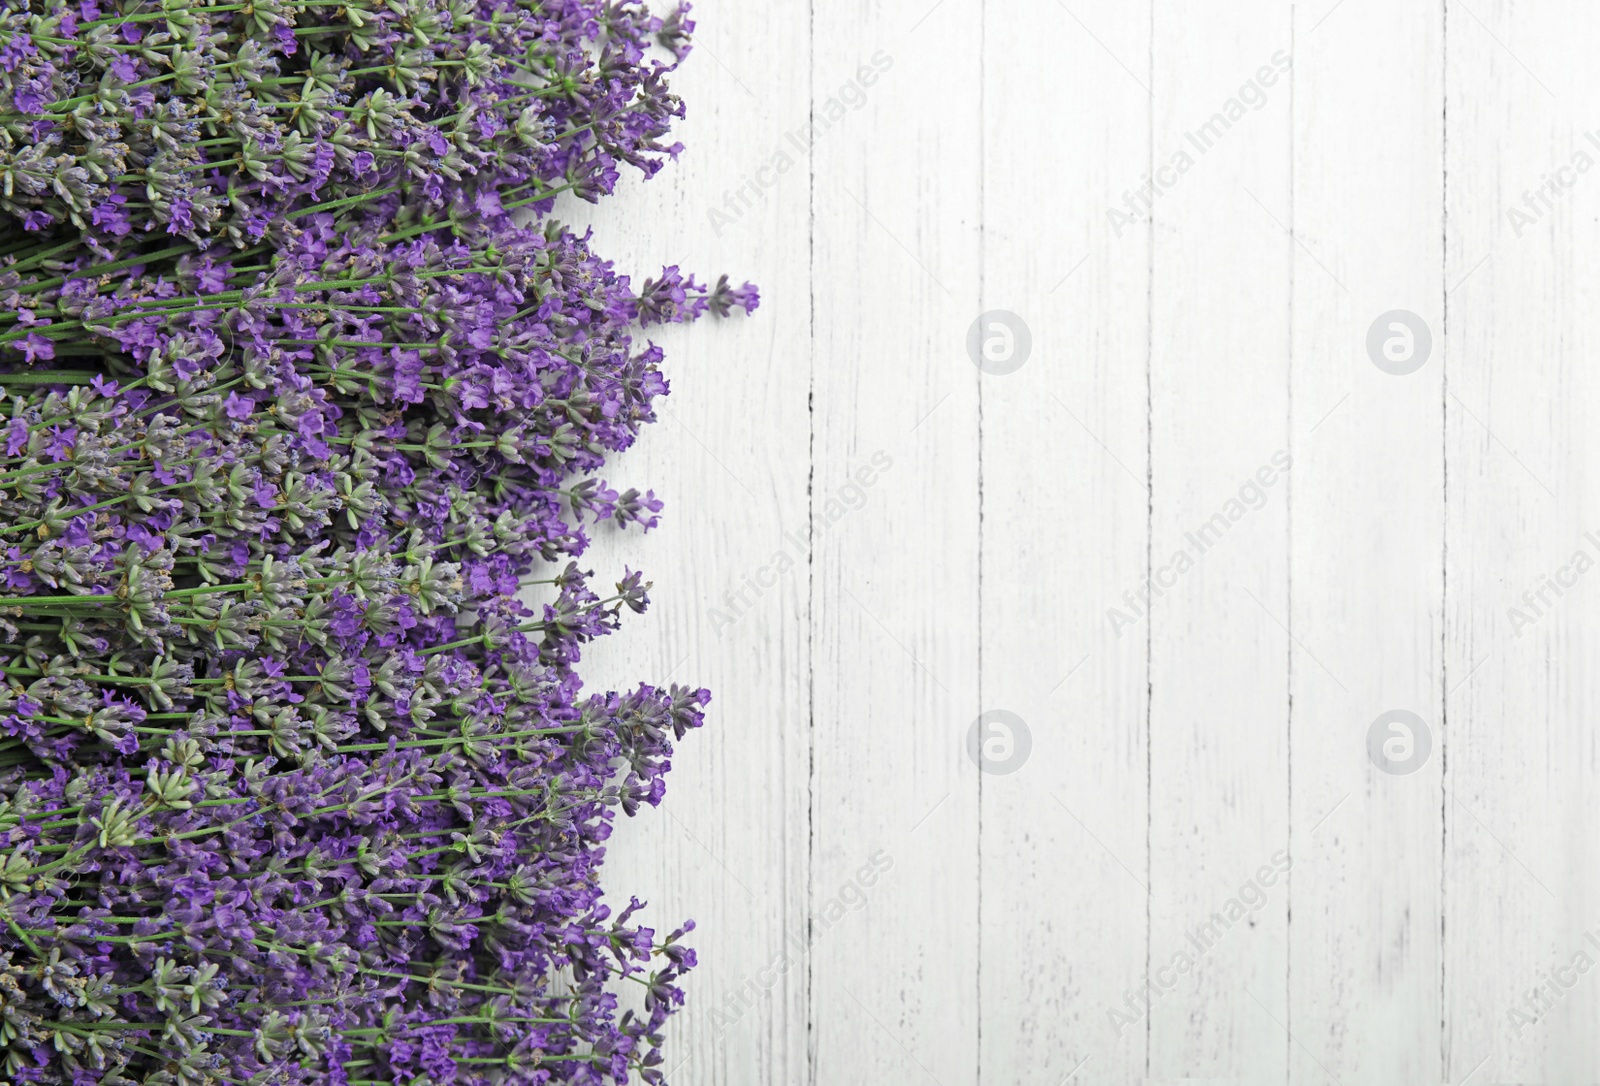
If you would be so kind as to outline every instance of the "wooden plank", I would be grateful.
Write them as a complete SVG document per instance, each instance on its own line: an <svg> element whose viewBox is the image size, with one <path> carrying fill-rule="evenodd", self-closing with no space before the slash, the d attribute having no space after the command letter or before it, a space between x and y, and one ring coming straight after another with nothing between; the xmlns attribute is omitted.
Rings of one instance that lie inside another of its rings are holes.
<svg viewBox="0 0 1600 1086"><path fill-rule="evenodd" d="M943 1086L967 1086L977 1079L977 769L963 754L964 728L978 715L978 492L977 373L964 356L964 339L978 300L979 11L972 5L900 0L865 7L850 0L815 0L811 167L813 171L814 443L812 505L813 819L810 1082L853 1086L934 1081ZM861 871L877 857L880 866L870 887Z"/></svg>
<svg viewBox="0 0 1600 1086"><path fill-rule="evenodd" d="M1146 574L1149 226L1114 224L1109 214L1148 171L1150 106L1146 74L1151 48L1149 10L1103 0L1062 8L1050 0L1007 0L985 6L983 309L1014 312L1031 333L1031 354L1018 370L981 377L983 493L983 708L1015 712L1030 729L1032 756L1016 771L982 776L981 965L982 1081L1059 1083L1077 1069L1076 1083L1143 1082L1146 1027L1111 1019L1145 974L1147 949L1147 640L1143 627L1118 637L1106 612Z"/></svg>
<svg viewBox="0 0 1600 1086"><path fill-rule="evenodd" d="M1519 1031L1510 1015L1596 932L1594 750L1583 664L1592 654L1590 579L1551 584L1592 541L1594 384L1595 178L1561 170L1587 142L1594 15L1573 3L1382 12L1344 3L1296 14L1253 1L1220 17L1168 4L1143 13L1101 3L994 0L987 11L921 1L869 9L823 0L813 12L702 6L703 52L679 79L692 108L683 163L595 213L600 245L630 268L749 269L769 298L755 322L664 334L676 396L615 478L654 486L672 503L658 533L597 541L596 566L644 565L656 582L656 610L592 652L594 681L694 677L719 691L711 729L685 743L666 806L622 827L608 868L613 884L651 897L659 921L695 914L703 959L680 1030L681 1082L1077 1081L1589 1081L1600 1077L1592 976ZM965 345L976 316L1000 308L1023 316L1033 353L1014 374L980 374ZM1033 751L1015 774L981 774L964 751L970 725L994 708L1027 722ZM1387 374L1368 357L1367 331L1390 310L1414 311L1430 328L1433 354L1414 374ZM1385 773L1368 750L1372 722L1396 709L1417 713L1433 744L1415 773ZM1126 997L1149 984L1159 991L1148 1014ZM1179 952L1197 961L1187 973L1162 972ZM711 613L732 592L737 622Z"/></svg>
<svg viewBox="0 0 1600 1086"><path fill-rule="evenodd" d="M602 880L620 909L631 893L649 901L646 919L664 933L689 916L700 925L688 941L699 952L684 1013L669 1026L668 1079L675 1083L730 1082L799 1086L808 1080L805 970L775 968L789 934L807 922L809 713L808 586L804 569L772 577L772 554L808 520L810 313L806 252L811 203L804 169L759 175L774 182L726 202L770 161L772 148L809 114L808 15L803 5L766 9L709 0L696 6L696 48L672 82L689 108L677 131L687 150L649 183L626 171L618 194L596 207L572 200L557 212L566 221L595 224L595 246L638 282L673 262L712 280L722 271L758 282L764 303L754 316L648 331L666 350L665 372L673 387L659 418L609 474L615 486L652 487L666 503L660 527L646 535L599 530L585 566L617 577L629 565L653 582L651 609L590 649L583 667L591 689L628 688L640 681L695 683L713 689L707 727L679 742L663 805L618 822ZM773 35L791 46L772 50Z"/></svg>
<svg viewBox="0 0 1600 1086"><path fill-rule="evenodd" d="M1448 462L1447 849L1445 860L1445 1010L1450 1074L1457 1080L1482 1063L1474 1082L1600 1080L1600 982L1570 969L1578 953L1600 962L1600 951L1590 940L1600 914L1600 877L1592 860L1600 825L1595 803L1595 578L1583 574L1600 556L1592 537L1600 491L1600 447L1593 421L1600 404L1600 317L1594 308L1600 280L1593 256L1600 244L1600 149L1594 103L1600 77L1585 47L1600 29L1600 11L1572 0L1528 7L1448 3L1450 275L1467 282L1452 292L1446 333Z"/></svg>
<svg viewBox="0 0 1600 1086"><path fill-rule="evenodd" d="M1332 11L1301 8L1296 33L1293 225L1296 229L1290 494L1292 650L1291 809L1293 830L1288 1014L1291 1083L1456 1083L1441 1067L1440 955L1443 728L1440 707L1444 463L1442 427L1443 206L1442 11L1437 5L1387 9L1351 4ZM1376 720L1392 710L1416 715L1378 725L1376 762L1368 743ZM1369 351L1369 332L1376 326L1380 366Z"/></svg>
<svg viewBox="0 0 1600 1086"><path fill-rule="evenodd" d="M1150 1077L1282 1081L1291 1048L1280 1023L1285 1013L1287 893L1275 875L1287 846L1287 517L1281 452L1287 448L1290 275L1294 246L1284 230L1290 216L1290 7L1252 0L1221 10L1163 1L1154 6L1153 215L1151 339L1152 604L1147 618L1128 607L1150 638L1150 944L1149 1057Z"/></svg>

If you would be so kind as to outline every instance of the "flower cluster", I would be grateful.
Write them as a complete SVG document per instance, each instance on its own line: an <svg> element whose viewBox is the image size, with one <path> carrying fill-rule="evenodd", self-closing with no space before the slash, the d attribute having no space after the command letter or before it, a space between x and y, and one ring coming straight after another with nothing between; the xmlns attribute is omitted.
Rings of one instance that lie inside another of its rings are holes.
<svg viewBox="0 0 1600 1086"><path fill-rule="evenodd" d="M591 201L612 191L622 162L652 174L680 147L661 143L683 106L666 86L670 64L645 58L652 40L683 54L692 25L682 9L662 20L637 3L584 0L160 0L75 0L17 5L15 0L0 9L0 206L33 232L68 221L108 259L152 233L193 242L225 238L240 246L259 244L279 221L323 209L363 208L403 225L439 217L499 219L518 206L546 207L559 191L573 191Z"/></svg>
<svg viewBox="0 0 1600 1086"><path fill-rule="evenodd" d="M594 198L610 190L620 161L654 173L677 103L648 47L687 51L687 8L656 18L630 0L254 0L244 1L0 4L0 265L0 882L0 1072L7 1080L71 1085L661 1083L662 1029L695 956L680 940L691 924L662 937L603 903L597 875L614 814L661 800L673 742L700 725L708 691L678 686L586 695L577 670L582 646L648 605L648 584L633 570L602 595L578 563L598 522L650 529L662 505L652 492L613 489L601 476L607 456L628 448L667 388L658 347L635 340L637 326L755 309L755 288L699 284L672 266L636 290L578 234L543 216L559 190Z"/></svg>

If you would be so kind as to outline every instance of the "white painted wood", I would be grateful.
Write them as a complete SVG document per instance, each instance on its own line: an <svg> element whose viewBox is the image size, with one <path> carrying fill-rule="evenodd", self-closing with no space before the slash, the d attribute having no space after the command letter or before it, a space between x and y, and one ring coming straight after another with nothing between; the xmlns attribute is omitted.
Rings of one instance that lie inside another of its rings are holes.
<svg viewBox="0 0 1600 1086"><path fill-rule="evenodd" d="M1443 453L1443 13L1439 5L1392 8L1349 4L1334 12L1298 8L1294 80L1294 332L1291 357L1290 596L1292 707L1290 738L1292 857L1288 1002L1279 1013L1294 1039L1288 1056L1293 1084L1458 1082L1472 1065L1444 1070L1440 1035L1442 772L1448 741L1440 715L1444 458ZM1431 354L1417 372L1398 376L1379 369L1368 354L1367 331L1382 313L1402 309L1418 313L1433 334ZM1433 748L1419 769L1404 776L1381 771L1369 757L1367 737L1373 721L1388 710L1409 710L1423 721Z"/></svg>
<svg viewBox="0 0 1600 1086"><path fill-rule="evenodd" d="M860 1084L935 1080L943 1086L977 1083L978 820L976 767L962 754L964 729L978 714L978 374L964 358L964 338L978 299L980 14L976 5L900 0L865 7L851 0L815 0L812 114L820 132L812 152L813 184L814 398L812 624L812 997L810 1082ZM890 868L862 891L867 905L842 913L837 906L874 857ZM866 493L852 511L852 480Z"/></svg>
<svg viewBox="0 0 1600 1086"><path fill-rule="evenodd" d="M983 434L983 707L1014 711L1029 725L1033 756L1017 773L982 777L982 1082L1058 1082L1081 1066L1080 1081L1131 1084L1146 1074L1146 1029L1142 1021L1113 1026L1109 1017L1145 976L1147 947L1147 638L1143 624L1115 634L1106 612L1145 580L1149 518L1146 486L1149 226L1113 227L1106 214L1148 172L1150 101L1146 88L1151 41L1148 9L1112 2L1078 3L1068 12L1049 0L1007 0L987 5L985 35L983 309L1011 310L1027 321L1033 353L1016 373L981 378ZM1040 139L1039 117L1053 117L1051 137Z"/></svg>
<svg viewBox="0 0 1600 1086"><path fill-rule="evenodd" d="M1284 232L1290 209L1290 94L1281 69L1291 47L1289 6L1254 0L1219 9L1164 2L1155 5L1153 162L1176 181L1154 202L1151 375L1152 569L1159 579L1150 622L1150 963L1158 995L1148 1016L1150 1076L1282 1081L1290 1048L1281 1026L1286 982L1287 895L1279 882L1247 916L1228 918L1228 903L1288 846L1286 709L1288 644L1283 628L1288 584L1285 494L1281 479L1256 501L1241 494L1286 446L1291 242ZM1275 86L1263 87L1262 68L1277 73ZM1195 934L1207 922L1216 933Z"/></svg>
<svg viewBox="0 0 1600 1086"><path fill-rule="evenodd" d="M1581 175L1571 166L1578 151L1600 163L1600 148L1585 136L1600 124L1594 105L1600 74L1584 47L1600 32L1600 11L1575 1L1523 6L1462 4L1449 3L1449 270L1452 284L1485 262L1451 297L1446 339L1448 614L1446 651L1448 832L1445 859L1445 1009L1450 1073L1459 1079L1483 1060L1477 1081L1574 1083L1600 1080L1600 971L1551 992L1551 973L1581 952L1600 962L1600 949L1585 937L1600 926L1600 881L1593 860L1597 839L1595 720L1596 577L1564 574L1575 586L1528 601L1581 550L1595 560L1600 451L1594 420L1600 405L1600 316L1597 312L1600 170ZM1543 984L1551 1009L1530 1012L1523 999ZM1523 195L1539 190L1549 176L1556 184L1528 207ZM1513 1008L1539 1020L1511 1024ZM1526 626L1508 613L1514 607L1534 621Z"/></svg>
<svg viewBox="0 0 1600 1086"><path fill-rule="evenodd" d="M757 279L766 302L754 319L662 333L674 388L661 421L617 467L614 482L653 486L669 503L658 532L596 540L596 569L646 568L656 607L590 652L592 684L696 680L716 691L709 728L682 742L664 806L618 827L606 884L647 898L662 928L692 914L702 963L672 1034L675 1084L963 1084L1589 1082L1600 1080L1600 967L1517 1037L1507 1012L1600 929L1592 661L1600 579L1582 575L1518 638L1506 612L1585 547L1600 562L1597 454L1600 170L1573 178L1519 234L1506 210L1567 164L1594 128L1596 13L1572 0L1530 6L1480 0L1399 9L1367 2L1116 5L1105 0L813 0L797 6L700 2L700 47L676 81L690 105L683 161L599 208L564 206L623 267L644 276L665 262ZM1416 310L1433 331L1433 358L1410 376L1385 375L1367 358L1366 329L1386 309ZM981 375L965 350L969 326L991 308L1019 313L1034 338L1030 360L1012 375ZM964 750L968 727L990 708L1027 721L1033 754L1016 774L980 774ZM1435 745L1416 774L1388 775L1368 757L1368 725L1395 707L1421 715ZM1119 1036L1109 1013L1186 948L1200 962ZM1106 213L1185 146L1194 162L1135 222ZM1203 549L1188 540L1265 468L1264 500ZM1254 879L1263 903L1197 955L1194 937ZM1124 599L1186 548L1195 561L1140 615ZM1208 139L1202 126L1244 94L1244 114ZM1295 69L1264 85L1280 49Z"/></svg>

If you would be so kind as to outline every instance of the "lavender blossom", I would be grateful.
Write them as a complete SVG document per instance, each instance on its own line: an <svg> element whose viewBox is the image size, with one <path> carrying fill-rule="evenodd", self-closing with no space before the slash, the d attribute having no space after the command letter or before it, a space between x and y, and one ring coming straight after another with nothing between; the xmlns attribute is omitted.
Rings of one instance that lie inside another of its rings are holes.
<svg viewBox="0 0 1600 1086"><path fill-rule="evenodd" d="M604 481L606 458L629 447L667 387L659 348L634 340L637 326L757 307L753 286L704 288L672 266L637 291L579 235L543 217L561 190L596 200L614 187L619 162L652 174L679 148L662 142L681 110L649 45L687 53L687 5L660 19L635 3L256 0L245 5L35 3L0 9L0 317L0 672L0 1049L10 1081L73 1084L662 1082L662 1025L682 1001L691 923L663 937L603 902L598 875L615 813L661 802L674 741L702 723L709 691L677 686L585 695L577 668L584 645L648 606L649 584L634 570L608 591L579 566L595 523L655 525L661 501ZM644 987L638 1009L622 1010L624 980Z"/></svg>

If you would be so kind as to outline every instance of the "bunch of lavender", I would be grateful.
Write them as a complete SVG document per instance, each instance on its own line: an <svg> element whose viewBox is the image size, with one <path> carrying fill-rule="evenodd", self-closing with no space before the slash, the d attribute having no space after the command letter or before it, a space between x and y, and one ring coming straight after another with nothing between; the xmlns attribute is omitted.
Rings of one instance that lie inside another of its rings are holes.
<svg viewBox="0 0 1600 1086"><path fill-rule="evenodd" d="M16 372L0 476L9 591L0 632L10 644L0 705L9 853L0 867L6 924L21 955L0 983L10 1073L32 1081L423 1082L658 1081L660 1030L693 953L607 912L594 878L612 807L659 801L672 738L699 724L707 692L676 687L582 699L575 668L581 644L648 602L637 573L600 599L576 565L589 519L653 525L659 501L594 478L606 453L627 447L665 389L658 348L634 349L630 324L755 303L749 291L699 291L670 274L639 295L569 231L509 230L444 245L430 236L391 244L335 234L315 215L250 288L228 289L195 260L192 281L130 274L84 303L67 283L34 292L52 307L47 344L102 369ZM566 561L547 578L557 597L536 614L516 597L532 571ZM618 1014L613 975L643 983L645 1015Z"/></svg>
<svg viewBox="0 0 1600 1086"><path fill-rule="evenodd" d="M614 811L660 801L673 740L701 722L707 691L675 687L584 697L576 669L582 645L648 604L647 585L631 571L602 599L578 564L588 521L653 526L660 501L599 478L606 454L626 449L666 388L658 348L634 344L633 326L756 307L753 287L705 289L672 268L637 292L571 230L511 222L519 202L541 215L564 187L593 199L611 188L618 159L654 172L675 103L643 49L652 34L682 55L687 19L654 20L632 3L353 4L281 0L201 6L131 0L119 14L44 5L0 14L5 209L17 216L0 269L0 400L10 420L0 432L0 673L0 1043L12 1081L74 1083L491 1083L659 1081L661 1030L693 958L677 931L663 939L603 905L596 876ZM620 1009L616 980L642 986L639 1011ZM554 600L535 610L517 594L537 582Z"/></svg>
<svg viewBox="0 0 1600 1086"><path fill-rule="evenodd" d="M495 219L520 205L544 208L562 190L593 200L613 190L622 161L652 175L680 147L660 142L683 107L663 79L673 65L645 58L652 39L682 57L692 26L684 4L662 20L630 0L162 0L9 0L0 7L0 206L22 226L0 248L22 259L55 248L37 234L65 222L106 261L138 251L169 251L178 238L195 248L223 238L242 248L260 244L277 223L319 210L371 209L403 228L462 218Z"/></svg>

